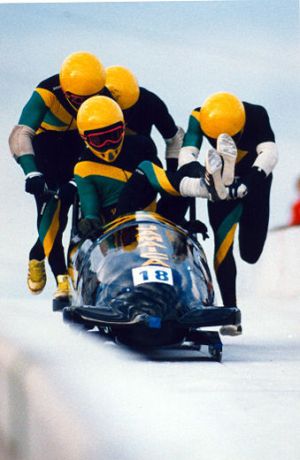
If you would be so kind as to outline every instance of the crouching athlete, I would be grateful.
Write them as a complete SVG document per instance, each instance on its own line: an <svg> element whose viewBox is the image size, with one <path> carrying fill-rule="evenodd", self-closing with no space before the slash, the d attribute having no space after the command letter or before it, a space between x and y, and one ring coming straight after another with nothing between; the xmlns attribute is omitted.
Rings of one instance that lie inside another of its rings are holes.
<svg viewBox="0 0 300 460"><path fill-rule="evenodd" d="M126 183L141 160L141 156L161 167L161 163L157 156L154 142L148 137L139 135L131 136L125 136L125 126L123 113L116 101L104 96L94 96L83 103L78 112L77 121L78 130L86 146L81 159L74 168L74 179L77 185L81 207L82 219L79 223L79 232L82 237L91 237L99 232L103 224L115 218L116 207L120 193ZM150 209L154 210L154 203ZM152 194L153 200L156 194Z"/></svg>
<svg viewBox="0 0 300 460"><path fill-rule="evenodd" d="M37 211L37 222L39 237L30 252L29 257L27 285L30 291L35 294L41 293L46 283L45 259L46 255L57 284L57 288L53 300L53 307L57 304L68 303L71 294L62 239L63 233L66 227L68 212L76 193L76 187L72 180L74 167L82 152L84 145L77 131L76 116L80 104L89 97L98 93L111 95L105 85L105 69L100 60L92 54L87 52L76 52L71 54L64 60L59 73L46 79L37 86L23 110L18 123L12 130L9 139L10 150L14 157L25 173L25 191L35 196ZM57 198L51 196L47 189L57 191Z"/></svg>
<svg viewBox="0 0 300 460"><path fill-rule="evenodd" d="M178 164L178 159L184 136L184 131L181 127L177 126L165 103L158 95L139 85L138 80L131 70L123 66L117 65L106 67L106 85L113 97L122 109L124 116L126 129L125 134L130 135L141 134L150 138L153 128L156 128L165 143L165 168L168 171L176 171ZM164 215L175 222L177 211L184 215L190 203L190 199L171 195L166 195L163 201L160 201L157 211Z"/></svg>
<svg viewBox="0 0 300 460"><path fill-rule="evenodd" d="M248 263L254 264L259 258L262 253L267 234L269 218L270 194L272 179L272 172L278 160L278 156L274 133L271 127L268 114L265 108L258 105L240 101L235 95L225 92L219 92L208 97L201 106L193 110L190 116L188 128L179 157L179 167L185 166L197 158L202 144L203 136L207 139L209 143L219 151L223 161L222 180L227 187L230 200L214 201L208 201L208 210L209 220L213 230L215 243L214 256L214 266L224 306L236 306L236 267L233 251L234 235L239 224L239 247L241 258ZM229 335L238 335L242 333L242 326L223 326L221 333ZM220 134L227 133L227 138Z"/></svg>
<svg viewBox="0 0 300 460"><path fill-rule="evenodd" d="M83 219L79 222L79 231L82 237L91 237L100 233L103 224L119 215L121 207L123 213L143 209L155 210L155 201L158 189L176 197L181 196L186 188L186 181L192 181L194 193L205 198L209 196L208 186L204 183L204 171L199 171L199 178L185 177L183 173L166 173L162 167L160 161L156 155L156 149L153 141L144 136L125 136L125 128L123 112L117 103L113 100L104 96L95 96L84 102L78 111L77 124L79 132L87 147L82 159L78 162L74 169L74 178L77 185L80 200ZM154 171L156 188L149 180L143 181L141 188L136 178L140 176L136 171L132 181L130 179L134 171L140 163L141 153L144 160L139 167L150 171ZM217 183L221 173L221 161L212 148L208 161L209 170ZM128 201L123 205L126 194L122 195L122 204L118 204L121 193L129 179L131 184L130 189L137 183L137 187L130 196L134 201ZM137 198L144 206L136 206Z"/></svg>
<svg viewBox="0 0 300 460"><path fill-rule="evenodd" d="M140 134L149 137L151 136L152 128L155 127L162 137L165 143L165 154L166 170L175 171L178 165L178 158L184 135L184 130L177 126L164 101L156 94L140 86L134 74L128 68L119 65L115 65L106 68L106 85L115 101L118 103L123 112L126 128L125 135L132 135Z"/></svg>

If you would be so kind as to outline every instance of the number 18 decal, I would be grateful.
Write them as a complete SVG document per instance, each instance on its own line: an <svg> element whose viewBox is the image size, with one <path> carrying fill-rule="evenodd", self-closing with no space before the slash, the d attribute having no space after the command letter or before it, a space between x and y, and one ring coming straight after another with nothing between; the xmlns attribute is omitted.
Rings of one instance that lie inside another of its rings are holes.
<svg viewBox="0 0 300 460"><path fill-rule="evenodd" d="M148 266L135 268L132 269L133 280L133 284L136 285L152 282L158 282L173 285L172 269L160 266Z"/></svg>

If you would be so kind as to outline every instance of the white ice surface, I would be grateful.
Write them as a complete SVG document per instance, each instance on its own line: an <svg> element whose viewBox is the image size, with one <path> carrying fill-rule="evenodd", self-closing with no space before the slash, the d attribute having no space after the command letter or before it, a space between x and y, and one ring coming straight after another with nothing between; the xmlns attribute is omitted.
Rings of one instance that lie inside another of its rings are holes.
<svg viewBox="0 0 300 460"><path fill-rule="evenodd" d="M176 443L186 447L178 453L177 460L199 460L210 458L214 460L251 460L255 459L295 460L299 459L300 423L300 341L299 337L300 311L300 302L296 299L257 298L254 291L253 296L241 297L243 314L244 334L240 337L223 339L224 350L222 363L209 362L205 359L207 355L203 346L203 352L179 352L173 351L154 353L144 359L134 355L128 362L128 373L136 372L140 378L136 383L147 382L144 388L136 387L137 400L124 401L125 412L129 419L141 417L141 412L145 411L145 440L150 441L153 430L153 442L155 442L158 421L155 416L156 412L152 407L158 406L157 414L163 414L168 423L164 424L165 436L171 443L175 443L174 432L176 433ZM45 300L40 302L36 298L32 304L25 302L25 308L42 310L46 320L54 315ZM99 386L104 369L114 376L113 363L99 363ZM117 345L99 342L99 346L112 347L114 351L121 354ZM118 390L120 382L111 382L112 395ZM150 460L145 445L145 456L140 460ZM170 449L170 456L167 460L174 458L174 449ZM124 358L124 379L126 379L126 358ZM55 314L59 323L61 314ZM165 401L161 395L168 395ZM10 302L12 310L15 302Z"/></svg>

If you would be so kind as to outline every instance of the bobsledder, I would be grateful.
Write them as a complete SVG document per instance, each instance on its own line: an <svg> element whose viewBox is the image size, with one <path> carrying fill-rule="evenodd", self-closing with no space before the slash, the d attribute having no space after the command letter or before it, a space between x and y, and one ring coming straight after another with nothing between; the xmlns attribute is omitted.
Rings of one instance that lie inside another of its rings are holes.
<svg viewBox="0 0 300 460"><path fill-rule="evenodd" d="M220 307L215 305L213 285L210 272L203 249L195 237L183 228L178 226L155 213L140 211L134 214L122 216L107 224L97 239L85 239L71 255L75 292L72 305L63 309L63 318L65 322L77 325L88 330L98 328L99 332L121 344L138 349L184 347L187 343L199 349L203 345L207 345L209 354L214 360L221 361L222 355L222 344L218 332L201 329L207 327L241 323L241 311L235 307Z"/></svg>

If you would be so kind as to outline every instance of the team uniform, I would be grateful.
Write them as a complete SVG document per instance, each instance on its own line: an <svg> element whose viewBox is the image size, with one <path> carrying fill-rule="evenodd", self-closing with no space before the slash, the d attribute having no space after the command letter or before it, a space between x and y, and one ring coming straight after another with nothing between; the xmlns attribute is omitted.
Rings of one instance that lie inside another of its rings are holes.
<svg viewBox="0 0 300 460"><path fill-rule="evenodd" d="M170 168L176 169L178 157L183 137L183 130L177 127L164 102L154 93L144 88L139 87L139 93L137 101L129 108L123 110L125 126L125 139L121 157L114 161L113 166L119 169L119 162L121 161L121 169L129 172L126 177L122 172L118 177L118 181L114 183L112 182L109 188L109 194L115 205L117 200L114 198L120 195L120 184L124 185L140 162L151 163L155 167L163 171L161 167L161 162L157 156L157 149L151 138L151 133L154 126L166 141L166 160ZM143 201L142 209L148 206L153 200L156 194L150 186L146 183L146 189L141 190L142 195L147 199ZM85 208L88 200L84 199L82 205L83 215L90 214ZM168 200L163 203L167 208L172 209L172 202ZM106 167L113 175L114 168L106 163ZM107 216L105 199L104 199L104 212ZM100 172L101 181L98 177L98 181L102 183L104 179ZM127 202L126 210L131 207L131 203ZM124 159L125 153L129 151L128 157ZM100 199L99 203L103 203L101 196ZM82 197L86 192L81 192ZM149 155L149 147L152 151ZM103 190L108 189L104 185ZM144 142L141 137L145 137ZM78 176L76 181L78 184ZM126 181L122 181L123 177Z"/></svg>
<svg viewBox="0 0 300 460"><path fill-rule="evenodd" d="M248 181L249 189L248 194L241 199L214 201L208 201L208 208L209 220L214 232L215 243L214 266L224 305L229 306L236 306L236 267L233 255L233 246L235 232L239 224L239 248L242 259L250 263L255 263L262 253L268 229L270 193L272 178L272 170L276 163L277 159L274 149L275 137L271 127L267 111L261 106L243 102L246 117L246 121L243 130L233 137L238 150L235 168L235 175L240 182ZM180 166L195 160L201 147L204 135L213 147L217 147L217 140L209 137L202 131L200 121L200 108L196 108L191 114L188 127L180 154L179 162ZM263 171L263 179L257 182L253 188L248 180L254 165L258 171Z"/></svg>
<svg viewBox="0 0 300 460"><path fill-rule="evenodd" d="M184 133L183 129L177 127L172 116L171 116L165 103L154 93L140 86L140 91L138 101L128 109L123 110L126 126L126 135L138 133L149 137L154 126L165 140L166 145L165 156L167 171L176 171L178 164L178 156L182 144ZM182 198L175 199L171 196L162 192L164 197L163 200L160 200L158 211L175 221L175 210L180 207L181 211L184 216L189 204L189 200Z"/></svg>
<svg viewBox="0 0 300 460"><path fill-rule="evenodd" d="M143 210L151 201L157 193L161 194L161 198L157 204L157 212L163 216L173 221L178 224L182 224L186 210L186 205L180 200L187 199L182 197L200 196L204 198L209 198L209 193L204 179L205 169L199 162L190 163L184 166L177 171L166 171L161 167L150 161L143 161L139 165L131 179L126 185L120 196L117 211L118 215L139 210ZM193 196L190 192L192 181L195 194ZM170 205L170 198L174 199L172 208ZM184 190L188 190L187 194Z"/></svg>
<svg viewBox="0 0 300 460"><path fill-rule="evenodd" d="M166 105L156 94L140 86L140 91L138 101L130 108L123 110L126 127L126 134L141 134L150 137L153 126L156 128L166 142L166 159L170 166L172 162L171 160L177 160L183 137L183 130L179 131L178 141L176 138L176 145L172 145L172 140L176 135L179 129L176 125L173 118L170 114Z"/></svg>
<svg viewBox="0 0 300 460"><path fill-rule="evenodd" d="M62 90L58 73L40 83L36 88L23 110L17 126L13 130L10 139L14 138L12 148L15 157L26 175L38 171L42 173L49 189L55 191L73 179L73 169L84 148L84 144L77 131L76 117L77 112L68 102ZM30 259L42 260L47 255L51 269L55 277L67 271L62 242L62 235L67 223L67 217L71 202L67 199L57 199L53 197L47 197L40 195L35 195L38 216L37 221L40 236L30 252ZM17 141L26 145L21 152L15 153L19 150L14 148ZM105 87L100 94L111 95Z"/></svg>
<svg viewBox="0 0 300 460"><path fill-rule="evenodd" d="M74 178L76 182L80 199L82 215L83 219L101 219L102 223L108 222L116 216L116 207L120 195L125 185L140 162L141 156L158 166L162 165L156 154L156 149L155 145L151 139L144 136L134 135L136 136L125 136L121 150L116 159L110 163L98 157L87 148L83 157L76 165L74 171ZM155 195L152 191L150 202L154 200Z"/></svg>

